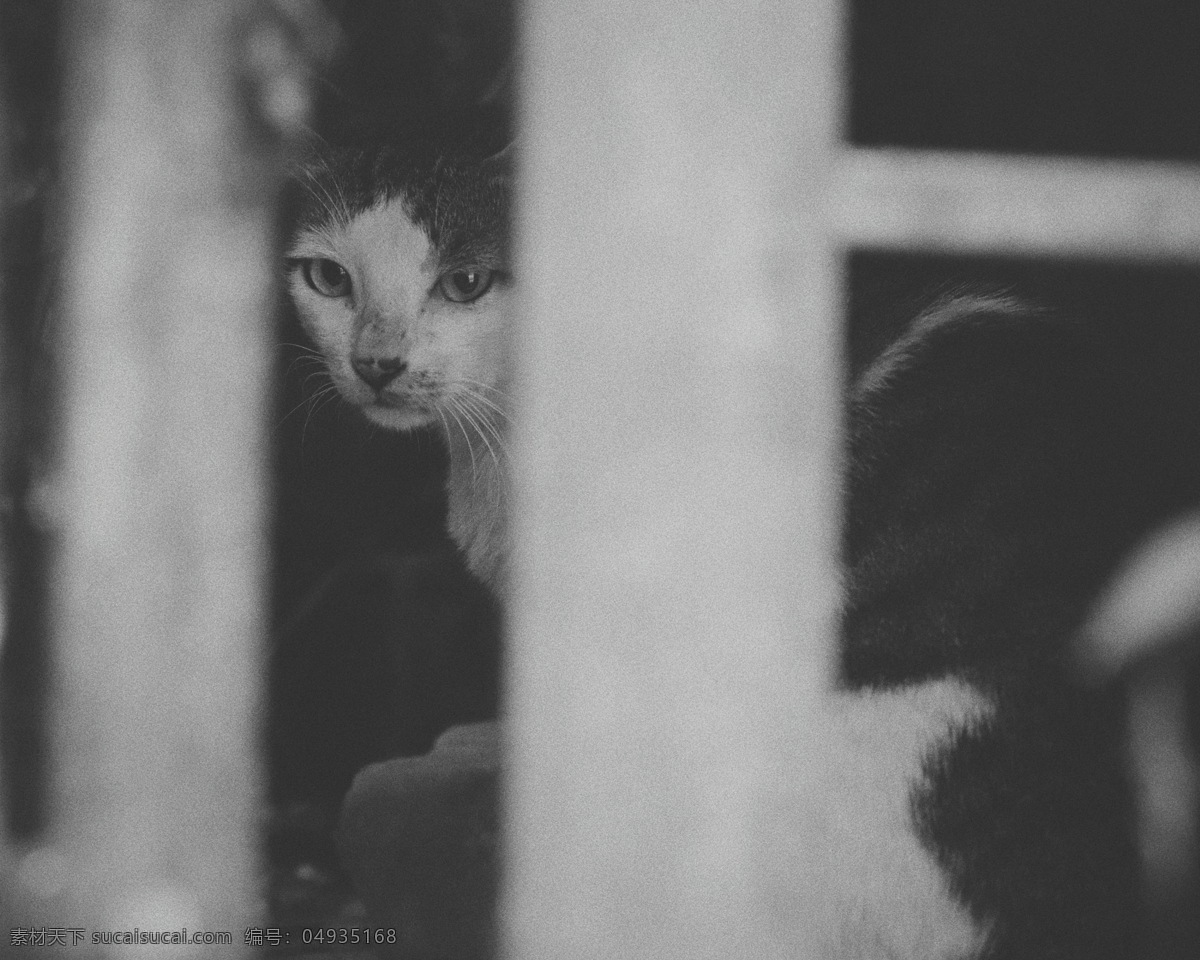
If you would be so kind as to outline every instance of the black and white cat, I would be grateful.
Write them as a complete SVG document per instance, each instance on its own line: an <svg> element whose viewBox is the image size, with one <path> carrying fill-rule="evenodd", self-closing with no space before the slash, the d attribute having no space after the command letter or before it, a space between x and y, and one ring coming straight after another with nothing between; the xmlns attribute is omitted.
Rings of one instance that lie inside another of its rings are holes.
<svg viewBox="0 0 1200 960"><path fill-rule="evenodd" d="M332 380L343 397L375 424L391 430L437 429L449 452L449 528L473 572L501 596L506 586L505 443L509 406L512 282L506 259L506 157L483 162L437 154L413 158L389 149L345 149L329 152L303 167L299 179L305 196L287 253L289 291L304 328L324 357Z"/></svg>
<svg viewBox="0 0 1200 960"><path fill-rule="evenodd" d="M796 908L816 923L828 957L1094 959L1129 957L1136 934L1133 845L1114 705L1074 680L1068 641L1122 551L1175 504L1157 490L1153 457L1140 443L1110 357L1086 330L1004 296L962 292L936 301L856 377L849 391L841 685L830 705L831 735L842 758L841 773L829 790L831 832L816 844L829 864L821 901ZM472 570L503 598L507 590L506 437L512 379L513 280L505 258L507 179L494 162L446 156L413 157L379 148L330 150L306 166L298 179L304 198L287 254L289 290L303 325L323 356L339 393L373 423L393 431L433 427L449 450L449 528Z"/></svg>

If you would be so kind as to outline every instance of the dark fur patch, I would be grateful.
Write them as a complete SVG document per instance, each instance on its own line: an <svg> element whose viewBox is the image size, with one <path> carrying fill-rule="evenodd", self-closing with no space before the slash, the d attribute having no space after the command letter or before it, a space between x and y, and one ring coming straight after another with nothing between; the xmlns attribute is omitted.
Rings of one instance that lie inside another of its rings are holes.
<svg viewBox="0 0 1200 960"><path fill-rule="evenodd" d="M1190 494L1171 480L1170 450L1152 450L1141 422L1147 412L1123 396L1119 365L1101 340L1082 327L1029 308L997 309L987 301L964 311L961 301L950 301L918 321L926 329L895 373L850 402L846 524L843 545L849 591L845 613L844 677L851 686L889 686L960 674L986 685L1062 672L1066 643L1116 563L1141 534L1179 508Z"/></svg>
<svg viewBox="0 0 1200 960"><path fill-rule="evenodd" d="M989 960L1127 958L1136 929L1132 824L1114 703L1078 684L1070 663L1069 641L1118 560L1140 535L1183 505L1186 486L1175 479L1169 448L1153 449L1142 421L1150 413L1125 394L1118 361L1102 340L1082 327L1003 299L947 299L917 321L911 343L866 370L850 402L847 522L843 542L848 595L843 624L842 677L851 688L889 688L951 676L965 677L996 700L996 716L925 760L929 784L912 801L918 833L949 873L953 889L977 919L992 924Z"/></svg>
<svg viewBox="0 0 1200 960"><path fill-rule="evenodd" d="M327 225L346 225L356 216L381 203L399 200L414 222L424 230L438 250L443 270L480 263L505 263L508 203L507 178L500 166L483 157L459 153L407 152L397 147L331 147L313 153L296 167L290 180L289 204L292 235Z"/></svg>

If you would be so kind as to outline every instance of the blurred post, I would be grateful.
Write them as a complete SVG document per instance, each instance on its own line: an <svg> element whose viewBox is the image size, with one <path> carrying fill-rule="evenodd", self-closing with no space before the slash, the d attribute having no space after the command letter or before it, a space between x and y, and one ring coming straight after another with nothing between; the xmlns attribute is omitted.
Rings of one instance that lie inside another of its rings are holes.
<svg viewBox="0 0 1200 960"><path fill-rule="evenodd" d="M259 914L258 832L260 792L257 722L265 561L266 413L270 379L272 233L278 145L255 110L279 111L279 99L256 100L264 58L263 5L249 0L77 0L67 6L65 55L68 144L63 279L55 338L60 422L57 477L43 504L54 530L51 630L53 644L51 829L45 842L23 854L20 924L87 931L84 945L59 947L65 957L247 957L243 931ZM89 946L93 932L145 931L229 932L231 945Z"/></svg>
<svg viewBox="0 0 1200 960"><path fill-rule="evenodd" d="M818 224L840 112L838 3L775 0L750 6L734 0L589 0L570 4L533 0L525 6L518 269L528 294L519 345L524 390L516 426L516 582L508 692L506 885L501 916L509 958L758 958L812 956L802 928L803 844L788 845L816 759L813 714L833 651L841 321L838 259Z"/></svg>
<svg viewBox="0 0 1200 960"><path fill-rule="evenodd" d="M2 664L8 623L8 534L12 507L8 484L11 422L9 416L9 354L6 348L7 332L2 270L0 273L0 664ZM8 930L10 919L8 912L12 899L9 876L11 861L9 850L7 802L8 785L4 778L4 758L0 755L0 931ZM7 164L7 91L4 73L0 69L0 231L7 220L8 193ZM3 730L0 730L0 750L3 743ZM0 725L4 722L0 710Z"/></svg>
<svg viewBox="0 0 1200 960"><path fill-rule="evenodd" d="M1200 649L1200 512L1192 511L1147 537L1126 559L1081 634L1078 650L1081 667L1092 680L1119 684L1127 704L1126 742L1130 779L1138 805L1138 837L1145 918L1139 955L1150 960L1182 960L1200 954L1200 795L1200 746L1197 742L1194 701Z"/></svg>

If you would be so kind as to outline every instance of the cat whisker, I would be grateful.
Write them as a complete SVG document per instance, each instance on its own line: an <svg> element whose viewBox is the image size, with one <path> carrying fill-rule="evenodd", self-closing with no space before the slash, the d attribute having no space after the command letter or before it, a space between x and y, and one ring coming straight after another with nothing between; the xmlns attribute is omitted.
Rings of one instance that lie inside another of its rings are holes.
<svg viewBox="0 0 1200 960"><path fill-rule="evenodd" d="M491 411L507 420L509 419L507 411L499 404L473 389L469 389L464 393L469 396L474 400L481 403ZM464 380L460 381L470 387L484 387L485 385L476 383L475 381Z"/></svg>
<svg viewBox="0 0 1200 960"><path fill-rule="evenodd" d="M330 146L328 139L322 135L319 131L307 123L301 121L300 126L304 132L306 137L315 142L328 149ZM333 83L326 83L327 86L334 88Z"/></svg>
<svg viewBox="0 0 1200 960"><path fill-rule="evenodd" d="M334 220L334 210L327 191L320 183L314 171L301 167L298 172L297 183L305 191L321 212L322 217Z"/></svg>
<svg viewBox="0 0 1200 960"><path fill-rule="evenodd" d="M440 231L442 227L441 212L441 208L444 185L444 180L438 176L438 184L434 199L433 210L433 222L436 230ZM442 161L440 157L435 163L435 174L442 165Z"/></svg>
<svg viewBox="0 0 1200 960"><path fill-rule="evenodd" d="M317 401L322 399L326 399L332 394L336 394L336 388L332 383L328 383L312 393L307 395L298 403L280 418L278 426L281 426L294 414L303 407L309 406L310 410Z"/></svg>
<svg viewBox="0 0 1200 960"><path fill-rule="evenodd" d="M469 434L456 414L453 405L444 408L440 405L435 407L442 421L446 434L447 442L449 442L451 432L445 415L447 412L457 425L462 433L469 453L472 470L472 486L477 484L477 474L474 453Z"/></svg>
<svg viewBox="0 0 1200 960"><path fill-rule="evenodd" d="M435 406L434 408L438 415L443 425L443 430L446 436L449 437L449 427L443 412L439 406Z"/></svg>
<svg viewBox="0 0 1200 960"><path fill-rule="evenodd" d="M315 172L309 168L302 166L301 171L307 182L304 186L308 193L321 208L331 222L336 223L344 223L346 219L346 210L344 202L340 204L335 199L329 188ZM339 185L338 192L342 192Z"/></svg>
<svg viewBox="0 0 1200 960"><path fill-rule="evenodd" d="M496 433L495 429L488 419L485 412L474 406L472 402L473 398L468 394L459 394L454 397L455 403L487 447L493 461L495 468L499 471L501 465L499 456L494 446L488 436L489 431L499 443L499 437Z"/></svg>
<svg viewBox="0 0 1200 960"><path fill-rule="evenodd" d="M497 387L478 381L465 378L460 378L460 382L467 384L473 387L488 391L495 394L502 399L511 401L511 396L505 391Z"/></svg>
<svg viewBox="0 0 1200 960"><path fill-rule="evenodd" d="M292 359L311 358L321 358L322 354L317 350L311 346L295 343L286 342L276 345L282 350L289 352L295 352L296 356Z"/></svg>
<svg viewBox="0 0 1200 960"><path fill-rule="evenodd" d="M504 453L503 441L484 411L472 406L470 394L457 394L450 397L451 401L472 426L487 448L493 462L495 475L494 481L491 485L493 506L499 509L503 495L502 468L497 450L487 436L487 432L491 432Z"/></svg>
<svg viewBox="0 0 1200 960"><path fill-rule="evenodd" d="M326 366L323 358L311 357L297 357L290 362L285 372L286 377L294 376L301 365L304 364L317 368L307 373L303 380L305 385L312 377L317 376L326 372Z"/></svg>
<svg viewBox="0 0 1200 960"><path fill-rule="evenodd" d="M299 353L295 356L291 358L290 362L295 363L301 361L316 361L323 362L323 358L321 354L311 350L305 352Z"/></svg>
<svg viewBox="0 0 1200 960"><path fill-rule="evenodd" d="M478 480L477 469L473 446L470 437L458 414L453 403L448 409L448 411L460 429L466 442L469 455L472 467L472 484L477 486Z"/></svg>
<svg viewBox="0 0 1200 960"><path fill-rule="evenodd" d="M281 426L294 414L303 407L310 403L311 399L312 398L306 397L293 407L281 417L277 425L277 426Z"/></svg>
<svg viewBox="0 0 1200 960"><path fill-rule="evenodd" d="M310 344L299 343L288 341L284 341L277 344L280 347L292 348L311 355L320 356L319 352Z"/></svg>
<svg viewBox="0 0 1200 960"><path fill-rule="evenodd" d="M327 406L331 403L335 403L338 395L336 388L331 384L316 393L312 398L302 429L300 443L302 449L306 439L307 429L312 417L318 410Z"/></svg>
<svg viewBox="0 0 1200 960"><path fill-rule="evenodd" d="M486 429L499 448L501 453L507 456L507 448L503 438L498 428L489 415L490 411L486 408L481 408L478 404L482 401L486 403L486 399L468 391L457 395L457 399L461 402L463 406L473 412L478 422L477 429L481 427ZM491 450L491 445L481 428L480 434ZM499 459L493 449L493 458L498 469L500 466ZM496 408L496 411L503 415L503 411Z"/></svg>
<svg viewBox="0 0 1200 960"><path fill-rule="evenodd" d="M331 383L328 372L323 363L322 363L319 368L306 374L301 382L301 388L307 390L310 382L314 379L324 379L327 383Z"/></svg>

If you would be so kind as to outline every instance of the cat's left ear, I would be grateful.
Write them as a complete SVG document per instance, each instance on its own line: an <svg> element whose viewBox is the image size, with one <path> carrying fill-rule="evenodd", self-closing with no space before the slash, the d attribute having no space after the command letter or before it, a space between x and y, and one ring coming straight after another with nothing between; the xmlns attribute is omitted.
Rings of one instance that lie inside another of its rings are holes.
<svg viewBox="0 0 1200 960"><path fill-rule="evenodd" d="M504 148L484 159L482 165L485 171L497 179L502 181L507 185L511 184L515 176L518 147L518 140L514 138Z"/></svg>

